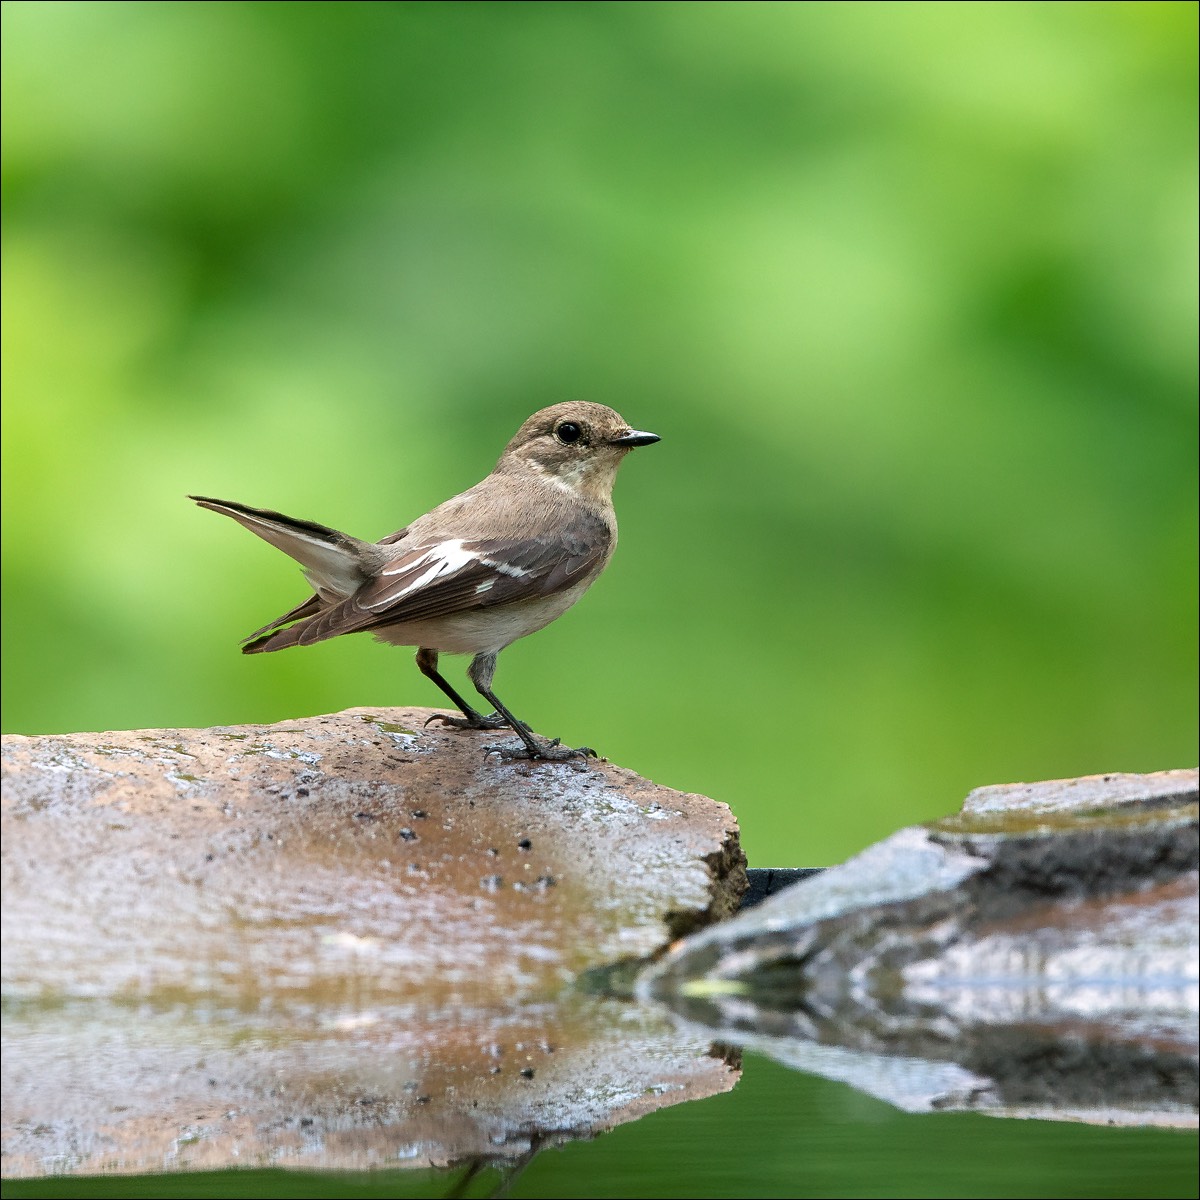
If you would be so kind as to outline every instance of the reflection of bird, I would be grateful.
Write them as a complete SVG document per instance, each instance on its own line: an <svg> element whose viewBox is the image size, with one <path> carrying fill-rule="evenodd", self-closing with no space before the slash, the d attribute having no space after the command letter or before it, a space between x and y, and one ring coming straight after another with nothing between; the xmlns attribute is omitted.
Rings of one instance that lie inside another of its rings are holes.
<svg viewBox="0 0 1200 1200"><path fill-rule="evenodd" d="M461 709L463 716L437 718L460 728L493 729L512 727L524 747L499 751L507 757L558 759L584 754L535 737L493 694L492 681L499 650L552 622L576 602L605 568L616 545L617 530L611 495L618 467L629 449L659 441L658 435L633 430L615 411L596 403L568 402L538 411L521 426L489 476L378 543L363 542L328 527L235 503L193 496L199 505L227 515L300 562L316 594L248 638L242 650L250 654L317 642L345 633L369 631L382 641L418 647L416 665ZM465 702L437 670L439 651L473 654L467 676L496 711L486 718Z"/></svg>

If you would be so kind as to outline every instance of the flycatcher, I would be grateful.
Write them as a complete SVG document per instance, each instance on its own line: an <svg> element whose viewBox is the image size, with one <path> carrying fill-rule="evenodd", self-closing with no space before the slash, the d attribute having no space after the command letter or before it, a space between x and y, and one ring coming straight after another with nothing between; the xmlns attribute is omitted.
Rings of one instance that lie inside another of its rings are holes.
<svg viewBox="0 0 1200 1200"><path fill-rule="evenodd" d="M605 569L618 540L611 495L617 471L628 450L660 441L657 434L633 430L616 411L592 402L568 402L540 410L523 423L487 478L379 542L365 542L323 525L231 502L192 495L198 505L229 516L300 563L314 595L245 639L243 653L258 653L318 642L347 633L368 631L389 644L417 647L416 665L462 711L462 717L440 715L436 718L461 729L512 729L522 741L520 747L492 747L505 757L556 760L592 754L587 747L574 750L537 736L502 704L491 688L499 652L513 642L544 627L572 606ZM439 652L474 655L466 675L495 711L486 717L469 705L438 671Z"/></svg>

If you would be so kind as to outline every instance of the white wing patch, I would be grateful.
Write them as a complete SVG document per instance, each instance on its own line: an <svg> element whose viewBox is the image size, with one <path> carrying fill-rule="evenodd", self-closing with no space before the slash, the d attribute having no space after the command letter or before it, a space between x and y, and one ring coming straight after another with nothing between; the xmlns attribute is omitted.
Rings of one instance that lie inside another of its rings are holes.
<svg viewBox="0 0 1200 1200"><path fill-rule="evenodd" d="M453 574L480 560L476 553L465 550L462 539L450 539L429 548L420 558L385 568L379 573L383 576L408 574L423 567L422 572L397 591L388 593L383 599L367 607L374 609L380 609L391 605L442 577Z"/></svg>
<svg viewBox="0 0 1200 1200"><path fill-rule="evenodd" d="M398 590L389 590L373 603L363 606L373 611L381 611L419 593L439 580L452 576L473 565L481 565L497 575L519 580L536 577L536 572L466 549L462 539L448 539L426 549L419 557L406 559L382 570L380 576L404 576L409 578ZM475 586L475 595L481 595L492 589L498 580L488 577Z"/></svg>
<svg viewBox="0 0 1200 1200"><path fill-rule="evenodd" d="M534 572L490 558L478 559L486 566L504 575L517 579L526 578L532 576ZM489 581L488 586L492 586Z"/></svg>

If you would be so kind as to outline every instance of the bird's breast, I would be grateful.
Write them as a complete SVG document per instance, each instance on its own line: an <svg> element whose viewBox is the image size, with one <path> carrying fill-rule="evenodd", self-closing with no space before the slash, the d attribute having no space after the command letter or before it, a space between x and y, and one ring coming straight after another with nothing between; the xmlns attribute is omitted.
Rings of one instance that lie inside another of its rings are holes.
<svg viewBox="0 0 1200 1200"><path fill-rule="evenodd" d="M551 595L455 613L433 619L404 622L380 628L373 632L379 640L401 646L418 646L454 654L495 653L515 641L543 628L567 611L586 591L593 579L587 579Z"/></svg>

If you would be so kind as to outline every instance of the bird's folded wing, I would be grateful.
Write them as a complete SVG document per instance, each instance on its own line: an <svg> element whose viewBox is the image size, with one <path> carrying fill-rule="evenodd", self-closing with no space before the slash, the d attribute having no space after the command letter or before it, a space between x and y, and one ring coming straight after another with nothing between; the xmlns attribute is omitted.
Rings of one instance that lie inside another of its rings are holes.
<svg viewBox="0 0 1200 1200"><path fill-rule="evenodd" d="M297 644L308 644L341 634L416 621L431 620L465 611L549 596L587 579L602 567L611 549L611 534L606 524L598 520L560 533L517 539L447 540L413 546L385 566L352 597L305 622Z"/></svg>

